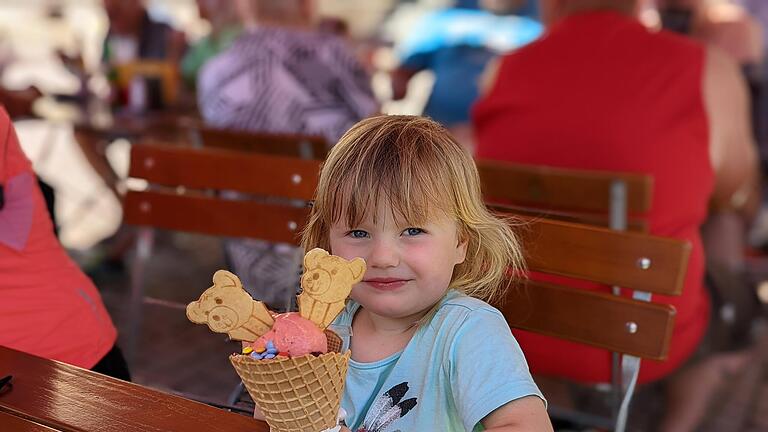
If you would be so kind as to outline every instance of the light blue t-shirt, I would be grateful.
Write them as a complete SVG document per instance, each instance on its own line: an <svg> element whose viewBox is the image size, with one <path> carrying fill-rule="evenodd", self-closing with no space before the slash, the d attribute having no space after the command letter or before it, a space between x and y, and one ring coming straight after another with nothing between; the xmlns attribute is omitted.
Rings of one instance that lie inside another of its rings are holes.
<svg viewBox="0 0 768 432"><path fill-rule="evenodd" d="M430 321L418 329L404 350L380 361L369 363L350 361L342 404L347 413L346 423L352 431L378 432L443 431L464 431L483 430L479 422L492 411L513 400L532 395L544 398L530 375L524 356L501 313L486 303L455 291L448 292ZM352 319L361 305L351 300L330 327L344 339L345 348L349 346Z"/></svg>

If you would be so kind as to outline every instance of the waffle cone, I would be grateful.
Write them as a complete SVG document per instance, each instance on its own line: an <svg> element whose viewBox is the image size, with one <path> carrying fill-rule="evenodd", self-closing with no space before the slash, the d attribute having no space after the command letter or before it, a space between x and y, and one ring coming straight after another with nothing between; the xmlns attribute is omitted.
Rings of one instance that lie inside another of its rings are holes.
<svg viewBox="0 0 768 432"><path fill-rule="evenodd" d="M279 358L268 360L257 360L245 355L231 355L230 360L252 398L269 423L271 432L318 432L336 426L343 391L350 352L340 354L341 340L336 334L326 330L328 338L329 352L319 356L309 355L293 358Z"/></svg>

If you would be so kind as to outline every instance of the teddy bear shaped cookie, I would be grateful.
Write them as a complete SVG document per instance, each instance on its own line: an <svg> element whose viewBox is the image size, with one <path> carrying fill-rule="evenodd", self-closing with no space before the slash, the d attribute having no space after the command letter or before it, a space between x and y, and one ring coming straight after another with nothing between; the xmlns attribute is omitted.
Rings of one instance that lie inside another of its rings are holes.
<svg viewBox="0 0 768 432"><path fill-rule="evenodd" d="M213 286L204 291L198 300L188 304L186 314L190 321L200 324L207 324L212 331L218 333L227 333L232 340L252 341L271 329L274 319L263 302L253 300L251 296L243 289L241 282L237 276L225 270L218 270L213 277Z"/></svg>
<svg viewBox="0 0 768 432"><path fill-rule="evenodd" d="M252 342L272 330L276 319L263 302L255 300L246 292L237 276L225 270L218 270L213 277L214 285L206 290L197 301L188 304L186 311L188 319L194 323L205 324L213 331L219 333L227 333L231 339ZM350 293L353 285L362 279L366 267L364 259L358 258L349 261L337 256L331 255L323 249L317 248L308 252L304 258L305 272L301 279L302 292L298 297L299 315L312 322L321 330L327 328L344 307L346 299ZM283 318L291 314L283 314Z"/></svg>
<svg viewBox="0 0 768 432"><path fill-rule="evenodd" d="M298 297L299 312L301 316L314 322L321 328L326 328L341 311L344 307L346 298L350 293L353 285L362 280L366 267L365 261L359 257L349 261L337 256L331 255L323 249L315 248L306 254L304 258L304 273L301 279L302 292Z"/></svg>

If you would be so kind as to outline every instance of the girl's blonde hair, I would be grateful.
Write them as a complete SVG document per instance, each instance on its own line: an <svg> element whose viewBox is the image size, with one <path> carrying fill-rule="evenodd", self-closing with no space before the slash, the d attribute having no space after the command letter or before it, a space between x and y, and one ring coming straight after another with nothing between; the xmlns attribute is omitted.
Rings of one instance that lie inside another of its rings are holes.
<svg viewBox="0 0 768 432"><path fill-rule="evenodd" d="M502 295L508 285L504 281L507 275L522 275L523 261L520 244L508 223L492 215L483 203L478 172L471 155L439 124L425 117L397 115L383 115L362 120L345 133L329 154L323 165L309 221L303 232L302 245L307 252L316 246L330 251L329 232L332 225L342 219L351 227L358 225L381 202L390 204L392 215L417 226L442 213L454 217L459 225L459 239L467 242L466 260L455 267L449 287L489 302Z"/></svg>

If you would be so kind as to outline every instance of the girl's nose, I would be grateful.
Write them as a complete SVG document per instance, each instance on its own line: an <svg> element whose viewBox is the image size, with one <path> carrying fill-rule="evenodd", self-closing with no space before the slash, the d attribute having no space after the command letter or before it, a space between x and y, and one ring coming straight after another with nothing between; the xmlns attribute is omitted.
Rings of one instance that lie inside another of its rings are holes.
<svg viewBox="0 0 768 432"><path fill-rule="evenodd" d="M369 266L380 268L395 267L399 264L400 256L399 250L397 248L393 243L385 240L378 240L374 242L369 258L366 261Z"/></svg>

